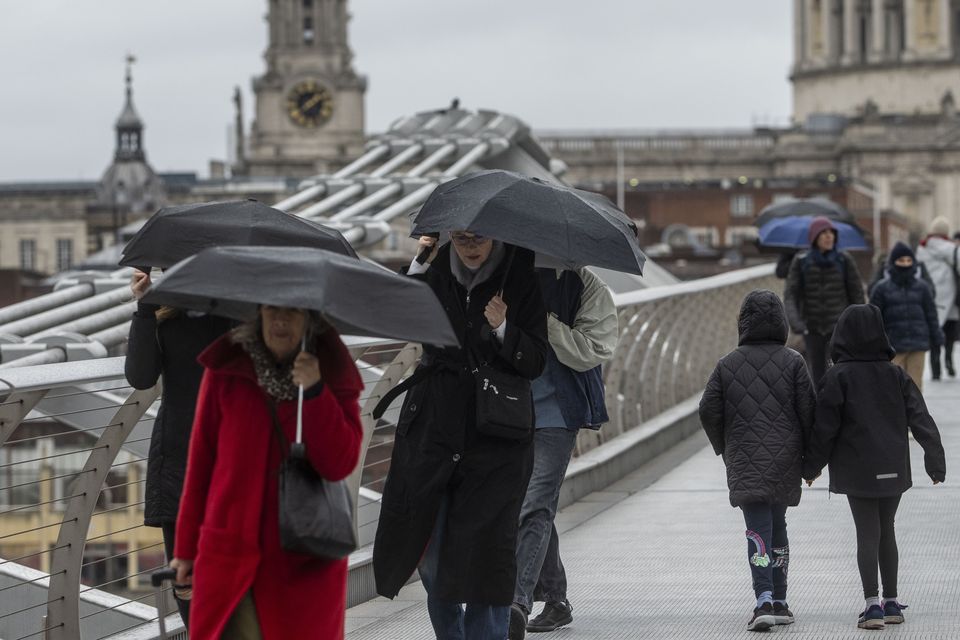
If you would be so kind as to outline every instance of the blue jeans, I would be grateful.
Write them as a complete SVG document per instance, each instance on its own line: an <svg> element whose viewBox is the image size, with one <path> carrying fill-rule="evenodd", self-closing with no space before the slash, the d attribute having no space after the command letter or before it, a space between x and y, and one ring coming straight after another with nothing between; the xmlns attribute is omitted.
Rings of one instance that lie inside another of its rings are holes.
<svg viewBox="0 0 960 640"><path fill-rule="evenodd" d="M535 432L533 469L520 514L517 554L517 581L514 598L514 602L523 606L529 613L535 597L550 602L565 601L567 586L565 572L559 555L558 536L554 524L561 485L576 442L577 431L563 428L540 428Z"/></svg>
<svg viewBox="0 0 960 640"><path fill-rule="evenodd" d="M787 506L783 505L764 503L749 503L741 506L746 526L748 556L755 595L758 599L763 593L771 593L774 600L786 600L789 557L789 547L785 517Z"/></svg>
<svg viewBox="0 0 960 640"><path fill-rule="evenodd" d="M449 497L444 496L426 552L418 568L421 581L427 593L427 604L428 612L437 640L506 640L508 631L510 611L509 606L493 606L480 603L466 603L465 609L461 604L442 600L432 597L431 593L440 569L439 558L445 531Z"/></svg>

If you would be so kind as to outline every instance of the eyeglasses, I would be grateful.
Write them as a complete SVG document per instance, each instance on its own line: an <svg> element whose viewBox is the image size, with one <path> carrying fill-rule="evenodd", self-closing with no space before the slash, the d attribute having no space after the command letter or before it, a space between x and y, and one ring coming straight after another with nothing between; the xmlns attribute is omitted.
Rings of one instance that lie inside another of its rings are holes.
<svg viewBox="0 0 960 640"><path fill-rule="evenodd" d="M451 233L451 238L456 245L461 246L477 246L489 239L486 236L475 234L468 235L464 233Z"/></svg>

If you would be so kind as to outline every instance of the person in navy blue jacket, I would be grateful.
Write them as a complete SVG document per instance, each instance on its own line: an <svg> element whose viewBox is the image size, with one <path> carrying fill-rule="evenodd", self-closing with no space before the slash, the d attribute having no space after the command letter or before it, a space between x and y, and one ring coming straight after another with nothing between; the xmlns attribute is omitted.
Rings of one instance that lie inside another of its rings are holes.
<svg viewBox="0 0 960 640"><path fill-rule="evenodd" d="M870 303L880 309L887 335L896 353L893 362L903 368L922 392L923 386L922 379L927 350L943 345L944 340L933 295L926 283L916 277L917 266L913 252L905 243L899 242L891 249L889 275L876 285L870 296Z"/></svg>

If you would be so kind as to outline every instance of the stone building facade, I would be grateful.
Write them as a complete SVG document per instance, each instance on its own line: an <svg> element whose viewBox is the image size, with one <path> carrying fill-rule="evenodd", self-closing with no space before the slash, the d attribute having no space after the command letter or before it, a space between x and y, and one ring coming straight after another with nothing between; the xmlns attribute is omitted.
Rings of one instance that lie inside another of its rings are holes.
<svg viewBox="0 0 960 640"><path fill-rule="evenodd" d="M721 131L697 130L649 133L630 131L597 132L543 131L537 134L544 146L568 164L567 180L584 186L622 179L646 183L663 181L807 179L833 176L857 181L872 189L878 210L898 212L906 217L918 235L936 215L944 215L960 229L960 125L955 100L960 94L960 3L956 0L794 0L795 62L791 74L794 96L794 124L788 128Z"/></svg>

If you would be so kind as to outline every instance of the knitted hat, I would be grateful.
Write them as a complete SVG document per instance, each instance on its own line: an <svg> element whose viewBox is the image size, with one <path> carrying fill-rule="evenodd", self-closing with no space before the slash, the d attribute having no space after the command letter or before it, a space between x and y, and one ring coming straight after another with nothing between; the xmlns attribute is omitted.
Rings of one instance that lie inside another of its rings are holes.
<svg viewBox="0 0 960 640"><path fill-rule="evenodd" d="M811 221L808 234L808 241L811 245L815 244L817 238L823 231L832 230L836 236L837 232L836 228L828 218L821 216L817 216Z"/></svg>
<svg viewBox="0 0 960 640"><path fill-rule="evenodd" d="M901 257L907 256L913 259L915 258L914 253L909 246L902 242L897 242L891 250L889 259L891 264L894 264Z"/></svg>
<svg viewBox="0 0 960 640"><path fill-rule="evenodd" d="M943 216L939 216L934 218L929 227L929 233L932 235L938 235L946 237L949 237L950 231L950 225L947 219Z"/></svg>

